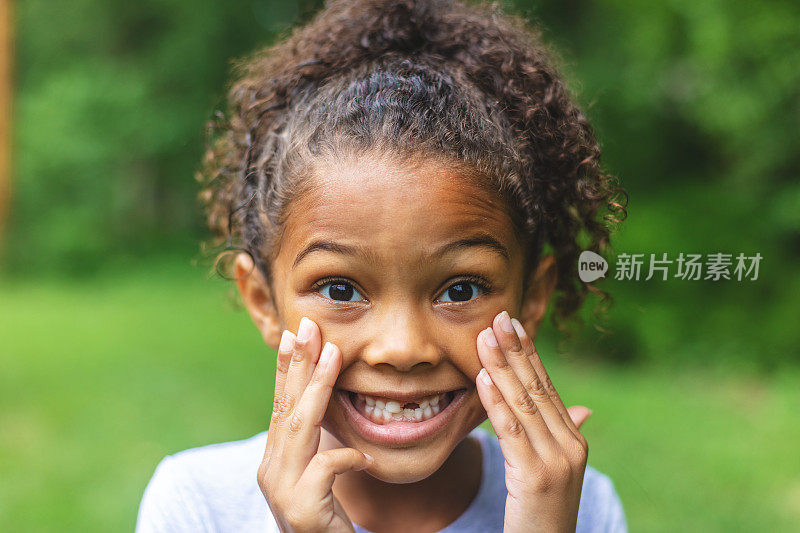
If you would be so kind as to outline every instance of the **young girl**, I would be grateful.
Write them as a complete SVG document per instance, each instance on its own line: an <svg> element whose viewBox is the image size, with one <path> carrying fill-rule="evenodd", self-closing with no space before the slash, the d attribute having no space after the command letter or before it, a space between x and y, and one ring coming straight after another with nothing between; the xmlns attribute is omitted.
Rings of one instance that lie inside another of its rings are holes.
<svg viewBox="0 0 800 533"><path fill-rule="evenodd" d="M589 287L577 279L576 262L582 248L601 250L608 244L609 230L599 212L614 204L612 182L599 167L600 151L588 122L573 103L538 37L517 20L485 7L444 0L413 1L332 1L313 21L282 42L244 62L231 91L228 115L206 158L203 174L211 227L232 246L240 242L232 270L243 301L268 346L278 349L274 407L269 430L246 440L188 450L163 459L148 486L139 511L138 531L264 531L485 532L626 531L624 512L610 479L587 465L588 446L579 428L592 411L580 405L566 410L532 343L554 292L554 318L560 323L579 308ZM497 438L476 427L488 416Z"/></svg>

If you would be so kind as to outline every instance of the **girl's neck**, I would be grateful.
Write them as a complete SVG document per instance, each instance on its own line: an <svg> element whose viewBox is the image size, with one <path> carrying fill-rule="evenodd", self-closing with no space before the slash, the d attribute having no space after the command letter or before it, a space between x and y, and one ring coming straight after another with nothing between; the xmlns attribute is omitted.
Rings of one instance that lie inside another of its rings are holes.
<svg viewBox="0 0 800 533"><path fill-rule="evenodd" d="M414 531L423 532L436 532L446 527L464 513L477 495L480 486L482 473L482 453L480 444L474 437L466 437L454 450L439 470L427 478L418 482L403 484L386 483L364 472L349 472L337 476L333 486L334 494L352 521L369 530L384 533ZM342 447L341 443L323 428L319 450L324 450Z"/></svg>

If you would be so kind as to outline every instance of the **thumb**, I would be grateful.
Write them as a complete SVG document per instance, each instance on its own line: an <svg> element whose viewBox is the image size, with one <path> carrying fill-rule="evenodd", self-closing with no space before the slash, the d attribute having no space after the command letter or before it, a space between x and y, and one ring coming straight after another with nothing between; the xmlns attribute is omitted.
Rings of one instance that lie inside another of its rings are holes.
<svg viewBox="0 0 800 533"><path fill-rule="evenodd" d="M570 406L567 410L573 422L577 428L580 428L583 423L592 415L593 411L585 406L578 405L576 406Z"/></svg>
<svg viewBox="0 0 800 533"><path fill-rule="evenodd" d="M375 462L372 457L353 448L338 448L317 453L312 459L295 486L299 489L298 494L303 494L321 502L330 492L336 475L352 470L363 470L372 466Z"/></svg>

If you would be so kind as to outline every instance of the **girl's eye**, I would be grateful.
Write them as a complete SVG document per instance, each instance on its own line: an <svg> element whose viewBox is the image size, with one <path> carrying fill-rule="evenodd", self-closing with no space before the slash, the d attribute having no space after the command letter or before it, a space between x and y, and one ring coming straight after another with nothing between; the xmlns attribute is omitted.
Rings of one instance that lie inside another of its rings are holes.
<svg viewBox="0 0 800 533"><path fill-rule="evenodd" d="M360 301L364 299L358 291L349 283L341 280L327 283L320 288L319 291L324 297L337 301Z"/></svg>
<svg viewBox="0 0 800 533"><path fill-rule="evenodd" d="M439 300L445 302L466 302L482 294L483 290L481 286L473 282L461 281L450 286L442 295Z"/></svg>

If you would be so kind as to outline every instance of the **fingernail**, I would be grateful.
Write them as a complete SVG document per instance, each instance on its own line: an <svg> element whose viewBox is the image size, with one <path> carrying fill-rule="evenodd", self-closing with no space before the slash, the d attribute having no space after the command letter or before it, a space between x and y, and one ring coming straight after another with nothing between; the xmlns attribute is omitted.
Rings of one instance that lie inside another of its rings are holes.
<svg viewBox="0 0 800 533"><path fill-rule="evenodd" d="M526 335L525 331L523 327L519 321L515 318L512 318L511 321L512 324L514 329L519 337L522 338Z"/></svg>
<svg viewBox="0 0 800 533"><path fill-rule="evenodd" d="M292 350L294 345L294 335L288 330L284 330L281 338L279 347L279 351L284 353L288 352Z"/></svg>
<svg viewBox="0 0 800 533"><path fill-rule="evenodd" d="M490 386L494 383L493 382L486 369L482 368L478 375L479 379L481 379L486 385Z"/></svg>
<svg viewBox="0 0 800 533"><path fill-rule="evenodd" d="M507 311L503 311L499 317L499 321L501 329L508 333L514 332L514 329L510 319L510 317Z"/></svg>
<svg viewBox="0 0 800 533"><path fill-rule="evenodd" d="M331 358L333 354L334 347L332 343L326 342L322 350L319 363L322 365L328 365Z"/></svg>
<svg viewBox="0 0 800 533"><path fill-rule="evenodd" d="M313 331L313 322L309 319L307 317L303 317L300 323L297 336L297 341L301 343L305 343L311 338Z"/></svg>
<svg viewBox="0 0 800 533"><path fill-rule="evenodd" d="M483 337L484 343L488 346L493 348L498 346L497 340L491 328L487 328L484 332Z"/></svg>

